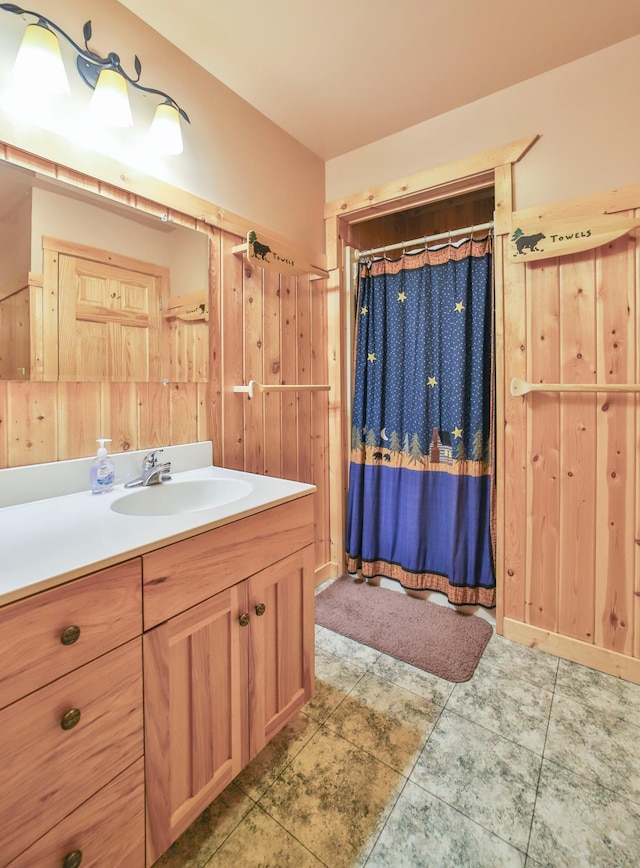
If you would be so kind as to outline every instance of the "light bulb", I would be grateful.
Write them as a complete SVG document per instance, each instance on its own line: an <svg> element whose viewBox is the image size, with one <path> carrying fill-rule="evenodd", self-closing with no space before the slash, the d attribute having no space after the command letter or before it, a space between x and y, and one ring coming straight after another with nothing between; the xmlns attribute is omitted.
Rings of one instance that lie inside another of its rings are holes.
<svg viewBox="0 0 640 868"><path fill-rule="evenodd" d="M21 88L48 94L69 94L70 90L57 37L52 31L42 24L29 24L26 28L13 70L14 81Z"/></svg>
<svg viewBox="0 0 640 868"><path fill-rule="evenodd" d="M157 107L149 133L150 144L156 152L167 155L177 155L183 152L183 145L179 113L175 106L169 103L163 103Z"/></svg>
<svg viewBox="0 0 640 868"><path fill-rule="evenodd" d="M90 113L97 122L107 126L118 127L131 126L133 122L129 102L125 78L117 71L106 67L100 71L90 106Z"/></svg>

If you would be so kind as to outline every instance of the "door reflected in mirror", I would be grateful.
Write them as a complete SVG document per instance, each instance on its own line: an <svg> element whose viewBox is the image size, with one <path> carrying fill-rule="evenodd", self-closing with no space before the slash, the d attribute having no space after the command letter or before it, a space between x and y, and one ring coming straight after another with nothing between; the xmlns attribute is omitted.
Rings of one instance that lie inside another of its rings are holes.
<svg viewBox="0 0 640 868"><path fill-rule="evenodd" d="M80 189L41 176L0 160L0 380L100 382L206 382L208 377L208 236Z"/></svg>

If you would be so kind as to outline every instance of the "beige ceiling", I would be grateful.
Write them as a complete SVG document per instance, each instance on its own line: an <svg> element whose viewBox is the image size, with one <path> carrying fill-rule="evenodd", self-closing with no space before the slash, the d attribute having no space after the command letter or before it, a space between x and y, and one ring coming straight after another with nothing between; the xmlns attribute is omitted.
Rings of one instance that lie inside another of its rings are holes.
<svg viewBox="0 0 640 868"><path fill-rule="evenodd" d="M640 0L395 0L182 0L173 3L154 0L119 0L123 4L270 119L319 156L327 160L640 33ZM576 99L588 99L588 93L576 93Z"/></svg>

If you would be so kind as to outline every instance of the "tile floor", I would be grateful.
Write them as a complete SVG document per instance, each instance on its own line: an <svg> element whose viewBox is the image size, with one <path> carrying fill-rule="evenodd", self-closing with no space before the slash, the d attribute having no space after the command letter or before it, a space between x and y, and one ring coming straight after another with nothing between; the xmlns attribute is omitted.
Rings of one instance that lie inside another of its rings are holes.
<svg viewBox="0 0 640 868"><path fill-rule="evenodd" d="M470 682L449 683L317 626L316 696L236 779L165 854L155 868L202 868L258 866L285 868L366 866L370 868L536 866L594 868L640 865L640 687L493 636Z"/></svg>

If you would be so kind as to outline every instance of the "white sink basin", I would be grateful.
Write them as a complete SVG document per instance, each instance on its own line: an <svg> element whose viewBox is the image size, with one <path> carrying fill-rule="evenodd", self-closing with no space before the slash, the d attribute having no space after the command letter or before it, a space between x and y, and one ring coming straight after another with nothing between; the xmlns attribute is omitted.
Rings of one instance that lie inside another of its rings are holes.
<svg viewBox="0 0 640 868"><path fill-rule="evenodd" d="M111 510L125 515L146 516L171 515L195 512L227 504L247 496L254 488L248 481L222 478L185 481L171 481L138 489L124 495L111 504Z"/></svg>

